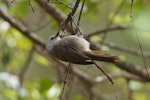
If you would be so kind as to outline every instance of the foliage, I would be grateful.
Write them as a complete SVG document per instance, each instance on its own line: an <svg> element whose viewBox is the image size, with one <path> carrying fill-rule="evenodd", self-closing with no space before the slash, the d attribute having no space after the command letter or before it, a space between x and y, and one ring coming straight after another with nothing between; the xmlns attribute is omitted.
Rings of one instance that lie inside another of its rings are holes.
<svg viewBox="0 0 150 100"><path fill-rule="evenodd" d="M29 54L34 44L28 37L26 37L8 23L1 18L0 21L0 51L1 49L0 58L0 100L59 100L59 95L61 94L61 90L62 84L60 84L59 73L55 68L57 66L36 52L29 56ZM137 33L140 38L141 44L144 51L150 52L149 39L150 41L150 24L149 20L150 16L149 11L150 3L146 0L134 0L132 16L134 17L130 18L131 2L124 0L119 2L116 0L86 0L85 6L80 23L80 27L84 30L85 34L93 32L107 27L110 23L112 21L110 26L114 26L118 25L125 26L131 26L136 29L132 31L130 29L113 31L106 37L106 41L125 47L130 48L137 50L140 50L136 35ZM7 12L11 15L15 16L18 22L21 22L27 26L31 30L46 41L48 37L58 31L58 23L41 8L36 2L31 0L30 4L32 5L31 7L29 4L29 0L14 0L13 4L10 1L12 0L4 0L0 2L0 8ZM113 95L117 95L120 100L128 100L128 96L132 96L132 100L148 100L150 87L149 83L143 83L142 81L128 80L119 77L114 80L116 84L114 86L110 85L108 81L103 82L95 87L102 93L102 95L109 100L116 100ZM102 49L119 56L123 60L131 62L139 66L144 68L143 59L142 61L141 57L112 49L104 45L98 46ZM86 100L88 97L83 88L81 84L78 85L71 80L67 89L70 93L66 92L70 95L70 100ZM87 74L94 79L96 76L100 75L99 71L94 67L86 67L76 66L81 70ZM127 73L117 68L110 64L102 63L105 67L103 69L109 72L116 73ZM59 0L49 0L57 7L67 15L71 9L67 7L62 4L56 3ZM33 57L29 63L28 67L29 67L25 73L22 84L20 84L20 72L22 68L26 65L28 57ZM90 41L100 41L103 39L103 35L95 35L90 38ZM73 6L74 0L64 0L63 3ZM122 1L124 2L124 4L119 8L117 14L116 11L120 5ZM150 65L148 57L145 64ZM79 9L75 16L76 20L80 10ZM32 11L32 7L33 7L35 12ZM98 100L97 98L92 100ZM9 2L2 2L7 1Z"/></svg>

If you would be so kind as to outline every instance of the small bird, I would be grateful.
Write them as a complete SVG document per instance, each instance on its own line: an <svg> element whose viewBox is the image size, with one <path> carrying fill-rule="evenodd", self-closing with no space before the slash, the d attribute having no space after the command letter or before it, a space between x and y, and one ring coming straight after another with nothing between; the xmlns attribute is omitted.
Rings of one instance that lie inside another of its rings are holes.
<svg viewBox="0 0 150 100"><path fill-rule="evenodd" d="M93 60L100 61L115 63L118 62L118 58L115 56L113 56L104 51L96 50L91 50L90 47L90 43L81 36L75 35L66 36L60 39L59 32L55 35L51 36L48 40L46 45L46 49L47 49L50 55L60 60L71 63L84 65L93 64Z"/></svg>

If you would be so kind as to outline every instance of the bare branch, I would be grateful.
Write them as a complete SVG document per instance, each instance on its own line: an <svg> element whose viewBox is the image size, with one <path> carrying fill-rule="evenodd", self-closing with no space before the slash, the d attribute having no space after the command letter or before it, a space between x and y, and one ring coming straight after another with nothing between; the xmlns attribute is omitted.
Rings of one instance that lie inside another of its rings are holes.
<svg viewBox="0 0 150 100"><path fill-rule="evenodd" d="M147 72L141 70L143 69L139 68L133 64L125 62L126 61L120 61L120 62L115 64L117 67L130 73L131 73L140 77L145 81L150 82L150 80L148 76L147 77Z"/></svg>
<svg viewBox="0 0 150 100"><path fill-rule="evenodd" d="M142 55L141 53L141 51L132 49L131 48L127 48L122 46L119 46L113 43L105 42L103 42L103 44L113 49L119 50L119 51L128 53L138 56L143 56L141 55L145 56L143 57L150 58L150 52L144 52L144 50Z"/></svg>
<svg viewBox="0 0 150 100"><path fill-rule="evenodd" d="M116 27L111 27L99 30L95 31L96 32L88 33L86 36L86 37L88 40L91 36L100 34L111 31L124 30L129 28L122 26L114 26Z"/></svg>

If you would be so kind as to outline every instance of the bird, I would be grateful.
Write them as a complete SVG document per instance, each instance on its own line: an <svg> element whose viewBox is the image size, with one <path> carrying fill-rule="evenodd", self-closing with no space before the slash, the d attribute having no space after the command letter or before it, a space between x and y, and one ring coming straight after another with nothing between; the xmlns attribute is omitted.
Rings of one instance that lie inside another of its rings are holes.
<svg viewBox="0 0 150 100"><path fill-rule="evenodd" d="M87 40L83 38L83 36L76 35L72 35L66 36L62 38L60 38L59 33L59 32L55 35L51 35L46 44L46 48L48 52L51 56L56 58L62 61L69 62L75 64L86 65L93 64L93 60L100 61L108 62L112 63L116 63L118 62L118 58L109 54L105 51L97 50L91 50L90 48L90 44Z"/></svg>
<svg viewBox="0 0 150 100"><path fill-rule="evenodd" d="M118 58L119 57L113 56L104 51L98 50L91 50L90 48L90 44L87 40L83 38L83 35L72 35L66 36L62 38L60 38L59 34L60 34L59 32L55 35L50 36L46 44L46 48L49 54L53 57L65 62L69 62L69 65L72 63L75 64L86 65L93 64L105 74L109 81L113 84L113 82L112 80L107 74L95 61L101 61L113 63L117 63L119 61ZM69 66L68 67L68 72L69 70Z"/></svg>

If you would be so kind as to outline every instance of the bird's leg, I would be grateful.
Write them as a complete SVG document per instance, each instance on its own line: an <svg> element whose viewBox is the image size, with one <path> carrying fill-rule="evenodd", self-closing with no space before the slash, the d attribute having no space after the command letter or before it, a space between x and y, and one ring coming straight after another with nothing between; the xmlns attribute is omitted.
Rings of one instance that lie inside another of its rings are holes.
<svg viewBox="0 0 150 100"><path fill-rule="evenodd" d="M80 29L79 27L75 22L72 15L71 16L70 14L71 22L73 22L74 26L75 25L77 33L78 32L80 33L75 35L83 36L83 34Z"/></svg>
<svg viewBox="0 0 150 100"><path fill-rule="evenodd" d="M93 64L99 69L102 71L102 72L108 79L113 85L114 83L112 80L104 70L98 65L97 64L96 62L92 60Z"/></svg>
<svg viewBox="0 0 150 100"><path fill-rule="evenodd" d="M71 63L69 63L67 70L67 72L65 76L65 78L63 84L62 90L60 98L60 100L64 100L64 93L67 82L68 77L70 73L71 67Z"/></svg>

